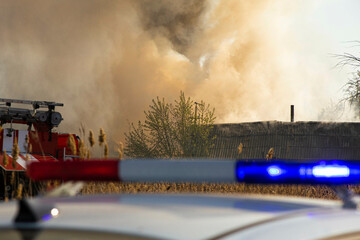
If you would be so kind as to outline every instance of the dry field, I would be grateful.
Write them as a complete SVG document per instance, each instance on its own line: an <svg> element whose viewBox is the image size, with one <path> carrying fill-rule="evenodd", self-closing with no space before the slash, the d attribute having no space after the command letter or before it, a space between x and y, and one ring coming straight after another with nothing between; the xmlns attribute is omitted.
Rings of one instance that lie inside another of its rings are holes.
<svg viewBox="0 0 360 240"><path fill-rule="evenodd" d="M294 196L311 198L330 199L338 199L332 189L326 186L318 185L313 186L299 185L270 185L248 184L198 184L182 183L178 184L172 183L124 183L112 182L108 183L98 182L90 182L85 185L80 194L104 194L127 193L173 193L213 193L236 194L254 194L275 195ZM360 187L349 187L353 190L358 193L360 192Z"/></svg>

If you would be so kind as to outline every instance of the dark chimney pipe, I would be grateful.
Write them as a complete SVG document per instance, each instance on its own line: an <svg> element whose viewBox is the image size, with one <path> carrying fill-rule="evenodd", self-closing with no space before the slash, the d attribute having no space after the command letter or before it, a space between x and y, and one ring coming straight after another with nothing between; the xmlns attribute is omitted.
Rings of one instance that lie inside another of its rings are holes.
<svg viewBox="0 0 360 240"><path fill-rule="evenodd" d="M291 105L291 122L294 122L294 105Z"/></svg>

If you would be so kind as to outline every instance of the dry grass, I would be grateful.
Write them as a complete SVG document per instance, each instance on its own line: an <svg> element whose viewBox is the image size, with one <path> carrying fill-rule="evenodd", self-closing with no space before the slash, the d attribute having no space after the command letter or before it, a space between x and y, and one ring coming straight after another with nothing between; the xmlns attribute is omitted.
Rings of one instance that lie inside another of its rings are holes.
<svg viewBox="0 0 360 240"><path fill-rule="evenodd" d="M19 155L19 148L18 143L16 137L15 139L15 143L13 144L12 153L12 166L15 170L16 166L16 160L18 159Z"/></svg>
<svg viewBox="0 0 360 240"><path fill-rule="evenodd" d="M104 128L100 128L98 140L99 141L99 145L102 146L102 144L106 142L106 134L104 130L102 129Z"/></svg>
<svg viewBox="0 0 360 240"><path fill-rule="evenodd" d="M79 154L80 159L85 159L87 156L88 149L86 147L83 140L81 138L78 143L79 153Z"/></svg>
<svg viewBox="0 0 360 240"><path fill-rule="evenodd" d="M73 135L70 134L68 138L67 147L71 149L71 153L72 155L76 155L77 154L76 143Z"/></svg>
<svg viewBox="0 0 360 240"><path fill-rule="evenodd" d="M180 183L177 184L173 183L124 183L112 182L108 183L102 182L90 182L85 185L80 194L106 194L129 193L213 193L236 194L253 194L274 195L293 196L310 198L329 199L338 199L332 189L326 186L318 185L311 186L301 185L271 185L249 184L202 184ZM349 187L355 192L360 193L360 187Z"/></svg>
<svg viewBox="0 0 360 240"><path fill-rule="evenodd" d="M244 144L240 143L237 149L238 149L238 154L240 155L242 153L243 149L243 145Z"/></svg>
<svg viewBox="0 0 360 240"><path fill-rule="evenodd" d="M109 155L109 150L108 145L105 141L104 148L104 158L107 159L108 159Z"/></svg>
<svg viewBox="0 0 360 240"><path fill-rule="evenodd" d="M88 138L90 146L91 147L93 147L95 144L95 139L94 134L92 130L90 130L89 133L89 137Z"/></svg>
<svg viewBox="0 0 360 240"><path fill-rule="evenodd" d="M117 143L117 147L118 146L116 150L117 151L119 155L118 156L119 160L122 160L124 152L124 146L122 142L121 141Z"/></svg>
<svg viewBox="0 0 360 240"><path fill-rule="evenodd" d="M274 153L274 148L270 148L266 156L266 160L271 160L272 159L275 152Z"/></svg>

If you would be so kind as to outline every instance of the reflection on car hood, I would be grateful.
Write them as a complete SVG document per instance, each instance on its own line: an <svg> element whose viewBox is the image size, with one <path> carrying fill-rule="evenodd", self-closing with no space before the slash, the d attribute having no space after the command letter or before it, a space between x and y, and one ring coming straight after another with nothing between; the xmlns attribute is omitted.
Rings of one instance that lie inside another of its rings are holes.
<svg viewBox="0 0 360 240"><path fill-rule="evenodd" d="M218 236L226 236L231 233L247 229L281 219L290 218L296 216L305 216L321 212L341 211L340 202L335 201L315 200L296 198L253 196L188 195L138 194L120 195L86 196L67 198L43 198L38 201L54 203L60 212L59 217L35 225L42 228L79 229L98 231L117 232L169 239L206 239ZM10 227L16 213L17 205L13 202L0 204L0 227Z"/></svg>

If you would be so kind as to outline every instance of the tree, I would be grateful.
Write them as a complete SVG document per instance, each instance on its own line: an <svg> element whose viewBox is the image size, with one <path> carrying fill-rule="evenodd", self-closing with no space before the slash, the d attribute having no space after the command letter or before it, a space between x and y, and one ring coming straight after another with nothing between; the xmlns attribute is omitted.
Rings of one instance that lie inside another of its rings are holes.
<svg viewBox="0 0 360 240"><path fill-rule="evenodd" d="M215 110L202 101L198 103L188 98L187 99L182 91L179 98L172 104L166 102L164 98L161 99L158 97L152 100L152 104L149 106L149 110L145 111L145 122L140 121L136 124L131 123L129 132L125 134L125 154L129 157L167 158L184 157L204 157L208 156L210 147L212 147L215 136L212 136L211 130L215 120Z"/></svg>
<svg viewBox="0 0 360 240"><path fill-rule="evenodd" d="M345 94L344 98L342 100L350 103L350 105L355 106L358 112L358 116L360 116L360 58L348 53L344 53L346 54L339 55L335 55L339 60L337 66L344 67L344 66L348 66L352 67L356 71L352 72L352 76L344 86Z"/></svg>

